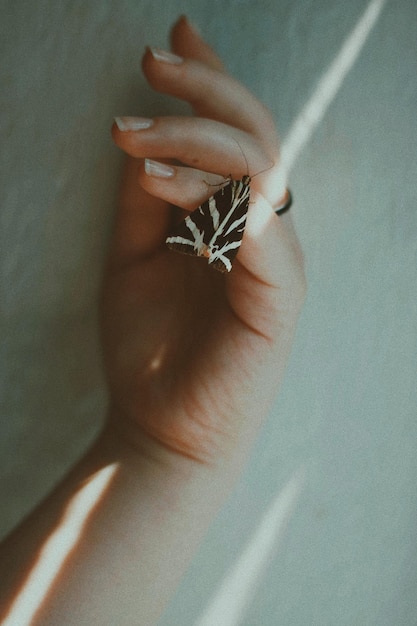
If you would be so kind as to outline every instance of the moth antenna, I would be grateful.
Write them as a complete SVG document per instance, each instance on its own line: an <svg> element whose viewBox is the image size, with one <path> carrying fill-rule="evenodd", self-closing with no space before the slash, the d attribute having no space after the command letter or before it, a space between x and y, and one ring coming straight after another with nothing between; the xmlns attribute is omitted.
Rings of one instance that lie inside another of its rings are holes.
<svg viewBox="0 0 417 626"><path fill-rule="evenodd" d="M247 174L249 177L249 168L247 159L245 154L242 148L236 138L233 137L233 139L236 143L237 144L246 164ZM265 172L270 170L274 166L273 162L270 166L258 172L252 176L250 177L253 178Z"/></svg>
<svg viewBox="0 0 417 626"><path fill-rule="evenodd" d="M253 178L267 171L268 171L274 167L274 163L273 162L270 166L258 172L251 177Z"/></svg>
<svg viewBox="0 0 417 626"><path fill-rule="evenodd" d="M249 175L249 169L248 162L246 158L246 156L242 148L236 138L233 137L233 139L236 143L245 161L247 173L248 177Z"/></svg>

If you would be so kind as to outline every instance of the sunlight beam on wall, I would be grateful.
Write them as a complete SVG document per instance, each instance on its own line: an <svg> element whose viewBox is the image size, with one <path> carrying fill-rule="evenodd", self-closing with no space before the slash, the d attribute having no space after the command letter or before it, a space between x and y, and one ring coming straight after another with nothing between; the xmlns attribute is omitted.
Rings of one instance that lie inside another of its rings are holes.
<svg viewBox="0 0 417 626"><path fill-rule="evenodd" d="M269 562L294 508L304 481L304 471L300 470L294 474L287 484L275 499L265 514L253 536L236 563L222 581L220 588L201 618L196 622L195 626L237 626L241 619L254 593L256 586Z"/></svg>
<svg viewBox="0 0 417 626"><path fill-rule="evenodd" d="M35 564L31 570L22 588L11 607L5 619L1 626L13 626L31 624L34 616L40 607L66 559L81 537L84 527L93 511L102 498L112 479L117 469L118 464L112 464L102 469L92 476L89 480L72 499L67 506L62 519L56 528L46 541Z"/></svg>
<svg viewBox="0 0 417 626"><path fill-rule="evenodd" d="M348 73L353 66L378 19L386 0L371 0L363 14L350 34L344 42L339 52L319 81L314 92L292 125L282 145L281 152L281 161L283 169L287 174L291 171L292 167L326 113Z"/></svg>

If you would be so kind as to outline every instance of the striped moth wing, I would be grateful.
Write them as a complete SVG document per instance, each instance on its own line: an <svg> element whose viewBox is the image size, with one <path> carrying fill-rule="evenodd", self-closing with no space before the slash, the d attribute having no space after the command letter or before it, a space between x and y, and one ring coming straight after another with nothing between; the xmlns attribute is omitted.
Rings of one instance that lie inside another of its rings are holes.
<svg viewBox="0 0 417 626"><path fill-rule="evenodd" d="M251 178L247 175L240 180L231 179L229 183L220 189L176 226L166 240L167 247L175 251L191 255L205 257L213 268L221 272L231 272L232 264L239 250L244 232L249 202Z"/></svg>

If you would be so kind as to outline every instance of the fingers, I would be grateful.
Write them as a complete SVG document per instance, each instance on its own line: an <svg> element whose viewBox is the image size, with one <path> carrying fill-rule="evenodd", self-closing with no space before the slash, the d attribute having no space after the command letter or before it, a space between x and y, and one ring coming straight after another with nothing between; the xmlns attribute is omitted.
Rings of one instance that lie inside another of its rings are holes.
<svg viewBox="0 0 417 626"><path fill-rule="evenodd" d="M278 143L272 118L263 105L247 90L224 71L221 61L184 17L172 29L172 54L159 50L146 52L143 61L143 68L149 82L157 90L188 101L201 117L157 118L148 121L138 118L121 118L112 130L114 140L119 147L133 157L124 188L125 192L118 221L119 246L145 252L157 248L169 226L170 215L167 202L191 211L214 193L229 175L236 179L248 174L252 176L264 170L269 171L252 181L253 188L259 191L273 205L283 196L285 183L278 166ZM151 164L154 159L168 161L172 171L163 173L160 165ZM175 162L186 164L188 168L182 167Z"/></svg>
<svg viewBox="0 0 417 626"><path fill-rule="evenodd" d="M140 118L117 118L112 130L114 141L122 150L135 157L155 159L174 159L199 170L237 179L247 174L252 175L265 171L263 175L255 178L252 182L254 188L261 192L273 206L277 205L285 192L285 176L277 164L273 164L256 138L243 131L213 120L199 118L185 117L156 118L148 121L149 126ZM164 189L168 177L161 176L161 185L157 188L148 184L146 178L141 177L141 181L150 193L169 199L170 190ZM197 193L196 198L201 200L201 194ZM185 207L189 206L188 199ZM179 206L185 205L180 201Z"/></svg>
<svg viewBox="0 0 417 626"><path fill-rule="evenodd" d="M275 126L267 109L244 87L237 81L225 73L194 59L171 57L149 49L145 54L143 61L143 70L148 81L155 90L188 101L199 116L214 119L245 131L257 138L264 148L270 158L277 158L278 147L275 131Z"/></svg>
<svg viewBox="0 0 417 626"><path fill-rule="evenodd" d="M135 118L117 118L113 131L113 137L118 146L133 157L170 158L205 171L237 178L249 172L255 173L271 167L272 163L257 139L248 133L214 120L194 117L168 117L164 118L154 118L150 127L137 130L128 130L142 124Z"/></svg>
<svg viewBox="0 0 417 626"><path fill-rule="evenodd" d="M170 165L148 159L145 160L139 171L139 183L149 194L156 196L175 206L191 211L200 205L229 181L225 177L211 174L200 170Z"/></svg>

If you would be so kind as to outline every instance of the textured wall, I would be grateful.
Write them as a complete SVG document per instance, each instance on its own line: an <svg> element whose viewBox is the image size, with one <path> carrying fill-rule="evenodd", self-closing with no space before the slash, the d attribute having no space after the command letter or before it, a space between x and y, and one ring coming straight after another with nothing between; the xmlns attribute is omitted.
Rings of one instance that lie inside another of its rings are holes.
<svg viewBox="0 0 417 626"><path fill-rule="evenodd" d="M382 15L327 114L292 169L291 184L297 202L292 213L305 250L310 289L285 385L261 436L244 479L218 519L163 623L191 626L227 568L257 524L263 510L297 467L305 466L305 486L284 538L249 610L245 625L414 626L417 618L416 521L417 492L416 277L417 7L415 0L388 0ZM180 104L152 94L138 71L144 44L165 46L168 26L183 11L194 19L234 73L272 108L283 137L367 4L362 0L294 0L169 2L165 0L0 1L1 88L0 247L0 532L5 533L36 503L87 445L100 425L106 401L100 366L96 324L96 299L107 235L110 227L121 160L108 135L113 114L155 114L183 110Z"/></svg>

